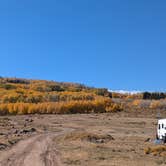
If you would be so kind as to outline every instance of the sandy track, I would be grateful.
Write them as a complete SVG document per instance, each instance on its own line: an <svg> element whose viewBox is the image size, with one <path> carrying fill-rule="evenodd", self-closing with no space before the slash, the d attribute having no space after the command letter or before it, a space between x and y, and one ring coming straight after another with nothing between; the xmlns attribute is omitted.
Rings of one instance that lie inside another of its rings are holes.
<svg viewBox="0 0 166 166"><path fill-rule="evenodd" d="M21 141L9 150L3 152L0 156L0 166L58 166L62 165L59 158L58 157L56 149L53 147L53 143L52 142L54 137L60 134L55 135L49 134L42 134L40 135L34 136L25 140L23 140Z"/></svg>

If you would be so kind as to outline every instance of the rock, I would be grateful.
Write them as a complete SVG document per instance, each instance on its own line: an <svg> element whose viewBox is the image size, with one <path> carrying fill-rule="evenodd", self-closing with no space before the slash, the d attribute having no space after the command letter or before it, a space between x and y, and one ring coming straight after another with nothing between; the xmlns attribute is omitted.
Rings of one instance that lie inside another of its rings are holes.
<svg viewBox="0 0 166 166"><path fill-rule="evenodd" d="M13 134L18 134L20 132L17 130L18 129L14 130Z"/></svg>
<svg viewBox="0 0 166 166"><path fill-rule="evenodd" d="M36 132L36 129L35 128L31 128L30 131L32 132Z"/></svg>
<svg viewBox="0 0 166 166"><path fill-rule="evenodd" d="M110 135L101 136L89 135L87 138L88 141L94 143L100 143L98 144L106 143L112 140L116 140Z"/></svg>
<svg viewBox="0 0 166 166"><path fill-rule="evenodd" d="M27 122L33 122L33 119L28 119L30 118L24 120Z"/></svg>
<svg viewBox="0 0 166 166"><path fill-rule="evenodd" d="M7 145L2 143L0 143L0 150L2 150L8 147L7 146Z"/></svg>
<svg viewBox="0 0 166 166"><path fill-rule="evenodd" d="M152 139L148 138L143 142L148 142Z"/></svg>
<svg viewBox="0 0 166 166"><path fill-rule="evenodd" d="M32 129L25 129L21 131L20 130L20 134L26 134L34 132L36 132L36 129L34 128L30 128Z"/></svg>
<svg viewBox="0 0 166 166"><path fill-rule="evenodd" d="M97 141L96 139L96 143L104 143L104 140L102 139L98 139Z"/></svg>
<svg viewBox="0 0 166 166"><path fill-rule="evenodd" d="M12 140L8 140L9 144L12 145L16 144L19 140L18 139L14 139Z"/></svg>
<svg viewBox="0 0 166 166"><path fill-rule="evenodd" d="M4 133L0 133L0 135L6 135Z"/></svg>

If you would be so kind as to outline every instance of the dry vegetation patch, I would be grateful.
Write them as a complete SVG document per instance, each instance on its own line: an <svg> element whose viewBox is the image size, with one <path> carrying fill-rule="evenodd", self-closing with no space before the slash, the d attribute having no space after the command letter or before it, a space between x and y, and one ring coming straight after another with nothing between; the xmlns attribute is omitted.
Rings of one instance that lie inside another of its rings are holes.
<svg viewBox="0 0 166 166"><path fill-rule="evenodd" d="M87 141L93 143L106 143L112 140L114 140L114 139L111 135L107 134L97 134L91 133L84 131L85 132L78 131L80 132L72 132L64 136L64 140L77 141L75 140Z"/></svg>
<svg viewBox="0 0 166 166"><path fill-rule="evenodd" d="M155 156L157 155L160 156L165 156L166 158L166 145L158 145L156 146L148 147L144 149L145 154L151 154Z"/></svg>
<svg viewBox="0 0 166 166"><path fill-rule="evenodd" d="M55 139L56 143L58 146L61 152L62 160L65 166L66 165L78 165L82 166L87 165L95 165L97 161L98 162L104 162L111 159L110 156L111 156L113 152L111 148L107 147L107 146L111 140L112 142L114 139L111 135L102 133L98 134L98 133L89 132L84 130L77 130L70 133L65 134L65 135Z"/></svg>

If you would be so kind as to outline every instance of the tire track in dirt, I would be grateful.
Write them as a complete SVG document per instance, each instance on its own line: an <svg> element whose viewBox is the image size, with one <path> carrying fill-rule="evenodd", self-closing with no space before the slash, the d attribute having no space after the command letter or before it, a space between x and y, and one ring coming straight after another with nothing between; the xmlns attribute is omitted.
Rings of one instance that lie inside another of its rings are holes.
<svg viewBox="0 0 166 166"><path fill-rule="evenodd" d="M54 138L65 133L65 132L69 132L73 129L69 129L65 128L67 129L63 129L63 131L58 133L46 133L37 135L21 141L14 146L10 149L8 150L3 152L0 157L0 166L62 166L58 153L58 152L54 146L53 145L53 138Z"/></svg>

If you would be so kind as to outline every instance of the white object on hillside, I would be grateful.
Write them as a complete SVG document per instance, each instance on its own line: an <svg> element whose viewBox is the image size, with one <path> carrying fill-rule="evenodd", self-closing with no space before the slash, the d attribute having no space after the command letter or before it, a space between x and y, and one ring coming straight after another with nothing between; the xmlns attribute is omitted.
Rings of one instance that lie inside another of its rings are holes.
<svg viewBox="0 0 166 166"><path fill-rule="evenodd" d="M165 144L166 142L166 119L161 119L159 120L158 121L157 134L157 139L163 140Z"/></svg>
<svg viewBox="0 0 166 166"><path fill-rule="evenodd" d="M116 93L125 94L131 94L132 95L142 93L141 91L137 91L137 90L132 91L120 90L109 90L107 91Z"/></svg>

